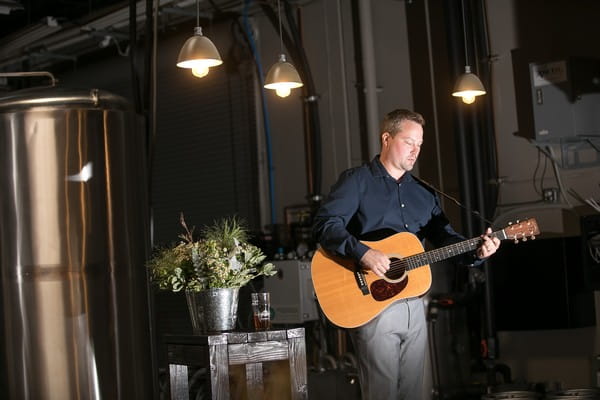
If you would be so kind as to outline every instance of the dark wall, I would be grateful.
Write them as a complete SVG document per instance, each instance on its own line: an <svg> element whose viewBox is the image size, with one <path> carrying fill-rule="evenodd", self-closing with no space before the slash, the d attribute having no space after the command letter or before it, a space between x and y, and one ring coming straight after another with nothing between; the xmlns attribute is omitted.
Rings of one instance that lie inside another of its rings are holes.
<svg viewBox="0 0 600 400"><path fill-rule="evenodd" d="M581 236L550 239L539 239L515 244L510 242L504 243L501 250L491 260L494 286L496 326L498 330L531 330L576 328L595 325L594 299L589 280L589 267L584 261Z"/></svg>
<svg viewBox="0 0 600 400"><path fill-rule="evenodd" d="M582 56L586 55L593 56L600 56L600 43L597 39L600 33L600 26L597 21L600 14L600 3L594 0L532 0L514 2L517 29L518 47L543 57L548 56L567 55Z"/></svg>

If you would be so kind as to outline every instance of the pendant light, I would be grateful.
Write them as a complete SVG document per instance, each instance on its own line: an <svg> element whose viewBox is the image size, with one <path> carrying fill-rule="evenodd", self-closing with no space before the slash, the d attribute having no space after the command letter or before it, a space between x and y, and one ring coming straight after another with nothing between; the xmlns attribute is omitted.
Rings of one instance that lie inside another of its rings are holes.
<svg viewBox="0 0 600 400"><path fill-rule="evenodd" d="M278 9L280 45L280 52L279 59L269 70L265 79L265 88L275 90L277 95L281 97L287 97L290 93L292 89L304 86L297 71L291 63L287 62L285 55L283 52L282 31L282 27L280 7L280 0L277 1Z"/></svg>
<svg viewBox="0 0 600 400"><path fill-rule="evenodd" d="M177 64L178 67L191 69L193 75L200 78L207 75L210 67L221 65L223 62L217 49L210 39L203 35L199 22L199 0L196 0L196 26L194 29L194 35L187 40L182 47L179 53Z"/></svg>
<svg viewBox="0 0 600 400"><path fill-rule="evenodd" d="M463 28L465 51L465 72L459 78L456 83L452 96L461 97L463 102L466 104L472 104L475 100L476 96L484 95L486 92L484 87L477 75L471 72L471 66L469 65L467 43L465 14L464 9L464 0L461 0L462 17L463 23Z"/></svg>

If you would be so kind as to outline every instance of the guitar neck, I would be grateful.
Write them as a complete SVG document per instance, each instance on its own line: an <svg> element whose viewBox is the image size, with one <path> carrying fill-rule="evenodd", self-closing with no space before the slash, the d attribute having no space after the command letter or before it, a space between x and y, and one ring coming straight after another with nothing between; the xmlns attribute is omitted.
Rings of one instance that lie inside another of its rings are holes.
<svg viewBox="0 0 600 400"><path fill-rule="evenodd" d="M433 263L445 260L452 257L477 249L481 244L483 240L481 237L477 237L460 242L433 250L417 254L404 258L403 260L406 264L406 269L409 270ZM508 238L504 230L499 230L488 235L503 240Z"/></svg>

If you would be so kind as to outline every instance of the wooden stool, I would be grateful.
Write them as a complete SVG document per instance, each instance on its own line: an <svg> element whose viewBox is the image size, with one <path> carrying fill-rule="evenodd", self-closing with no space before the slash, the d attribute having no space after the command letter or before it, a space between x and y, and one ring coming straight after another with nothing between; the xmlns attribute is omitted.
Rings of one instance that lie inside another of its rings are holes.
<svg viewBox="0 0 600 400"><path fill-rule="evenodd" d="M189 400L188 375L188 365L210 368L210 383L212 400L230 400L229 365L245 365L247 398L264 400L263 372L263 362L289 360L291 400L307 399L307 372L304 327L295 329L258 332L238 332L202 335L165 335L163 339L167 350L167 360L169 364L170 388L171 400Z"/></svg>

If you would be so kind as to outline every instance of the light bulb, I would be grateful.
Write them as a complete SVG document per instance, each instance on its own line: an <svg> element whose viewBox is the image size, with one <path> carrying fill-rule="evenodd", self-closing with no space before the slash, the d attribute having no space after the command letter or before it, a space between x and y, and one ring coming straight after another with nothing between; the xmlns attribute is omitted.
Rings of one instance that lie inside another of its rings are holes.
<svg viewBox="0 0 600 400"><path fill-rule="evenodd" d="M192 68L192 74L196 77L201 78L206 76L209 72L209 68L207 65L203 64L197 66Z"/></svg>
<svg viewBox="0 0 600 400"><path fill-rule="evenodd" d="M474 103L475 99L475 96L473 95L464 95L466 96L462 96L462 99L463 103L468 104L470 104Z"/></svg>
<svg viewBox="0 0 600 400"><path fill-rule="evenodd" d="M275 89L276 93L278 96L283 98L289 96L291 92L291 88L287 86L281 86Z"/></svg>

